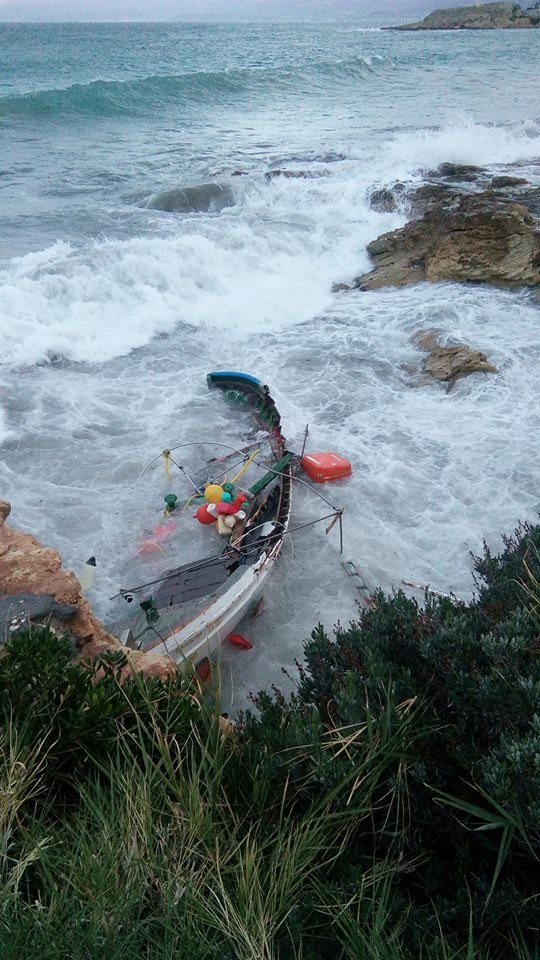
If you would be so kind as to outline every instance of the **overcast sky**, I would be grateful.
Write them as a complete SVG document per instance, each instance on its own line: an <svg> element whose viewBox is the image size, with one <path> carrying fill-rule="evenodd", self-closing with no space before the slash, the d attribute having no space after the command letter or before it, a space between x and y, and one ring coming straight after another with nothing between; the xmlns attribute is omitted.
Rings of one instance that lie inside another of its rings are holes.
<svg viewBox="0 0 540 960"><path fill-rule="evenodd" d="M0 20L118 20L129 19L152 20L169 20L177 17L195 20L203 19L227 19L240 17L252 19L291 19L307 17L351 17L380 21L427 11L439 6L457 5L468 0L455 0L451 3L426 0L0 0Z"/></svg>

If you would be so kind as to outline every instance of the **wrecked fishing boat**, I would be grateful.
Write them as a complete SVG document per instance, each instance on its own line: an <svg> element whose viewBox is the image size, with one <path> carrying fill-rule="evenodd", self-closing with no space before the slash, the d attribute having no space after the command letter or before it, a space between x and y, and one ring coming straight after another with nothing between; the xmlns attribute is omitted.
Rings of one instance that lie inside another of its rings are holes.
<svg viewBox="0 0 540 960"><path fill-rule="evenodd" d="M244 617L256 604L280 554L290 520L292 485L297 459L287 448L281 430L280 415L267 387L253 376L237 372L214 372L207 375L208 387L221 390L225 400L241 410L248 410L255 430L249 443L238 447L216 440L216 454L202 466L195 476L189 476L181 463L179 451L197 444L179 444L162 451L166 471L177 468L175 479L190 483L191 495L182 501L176 493L165 496L167 524L180 517L183 524L196 521L212 530L216 549L209 555L166 571L151 581L133 588L121 590L117 596L138 608L138 612L107 627L124 645L141 650L154 650L173 659L180 668L194 668L203 680L209 677L211 658ZM162 523L158 529L166 532L168 527ZM146 547L151 550L153 542L150 538Z"/></svg>

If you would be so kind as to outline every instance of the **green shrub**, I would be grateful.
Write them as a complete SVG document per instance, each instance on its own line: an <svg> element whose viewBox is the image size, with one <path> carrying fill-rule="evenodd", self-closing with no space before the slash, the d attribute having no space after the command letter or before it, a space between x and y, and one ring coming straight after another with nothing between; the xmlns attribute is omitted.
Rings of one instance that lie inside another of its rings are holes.
<svg viewBox="0 0 540 960"><path fill-rule="evenodd" d="M11 638L0 661L0 723L14 727L30 748L40 742L44 761L42 776L50 789L58 792L101 764L106 764L119 745L127 743L139 730L146 739L147 748L151 753L156 729L185 738L199 715L198 705L189 694L189 680L179 675L164 682L136 674L124 678L127 659L121 650L108 652L86 663L74 660L71 642L46 628L35 628Z"/></svg>
<svg viewBox="0 0 540 960"><path fill-rule="evenodd" d="M320 625L306 646L297 695L286 703L259 696L261 732L253 724L249 731L260 739L271 734L272 750L278 749L276 710L281 712L280 730L286 727L291 717L316 708L322 732L351 724L373 723L383 715L399 712L399 704L423 703L408 750L387 780L388 795L393 794L393 820L384 805L374 811L372 837L362 833L355 836L350 866L342 865L342 876L363 858L397 855L409 865L400 878L398 891L415 906L407 921L409 934L417 926L419 939L425 937L425 924L434 922L433 904L446 929L453 929L463 941L471 912L476 936L504 955L517 936L524 937L529 949L537 940L540 918L537 878L540 849L540 639L537 602L540 577L540 527L524 526L506 540L503 554L494 558L486 546L483 557L474 559L480 594L470 605L428 595L423 608L400 591L389 597L375 593L372 607L362 612L357 622L336 629L332 640ZM314 749L314 780L333 776Z"/></svg>

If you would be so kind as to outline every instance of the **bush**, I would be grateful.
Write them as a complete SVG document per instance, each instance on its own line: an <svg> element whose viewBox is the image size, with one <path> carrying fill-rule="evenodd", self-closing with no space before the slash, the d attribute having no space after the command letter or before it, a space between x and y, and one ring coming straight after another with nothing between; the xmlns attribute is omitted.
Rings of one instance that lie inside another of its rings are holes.
<svg viewBox="0 0 540 960"><path fill-rule="evenodd" d="M233 738L222 734L213 704L193 704L187 680L147 681L137 677L120 680L125 659L120 654L85 665L70 662L71 646L47 630L14 638L0 664L2 774L0 831L4 855L0 872L0 957L21 960L33 952L44 958L171 958L187 954L195 960L292 960L300 954L312 960L340 957L343 947L333 928L335 910L351 909L366 885L372 898L377 881L368 861L358 864L344 903L333 879L352 830L369 829L374 797L384 792L384 781L409 742L414 715L398 711L377 721L378 736L368 736L365 729L324 732L315 708L300 708L286 738L267 729L269 750L260 751L247 729ZM314 750L322 762L314 765L309 755ZM381 878L392 875L390 864Z"/></svg>
<svg viewBox="0 0 540 960"><path fill-rule="evenodd" d="M179 675L164 682L156 678L143 678L140 674L124 677L127 659L121 650L108 652L87 663L72 660L73 654L71 642L46 628L35 628L17 635L9 641L0 660L0 721L4 727L12 725L30 749L39 744L44 762L40 777L48 789L58 792L108 761L120 744L129 744L131 738L140 731L151 753L156 729L185 738L199 714L198 705L189 692L189 680Z"/></svg>
<svg viewBox="0 0 540 960"><path fill-rule="evenodd" d="M505 551L497 558L485 547L483 556L474 560L480 595L470 604L426 596L424 609L400 591L388 598L379 592L357 622L337 629L332 640L320 625L307 643L297 696L286 704L260 696L261 720L249 729L259 740L273 731L276 750L276 709L290 717L316 707L322 731L369 722L402 704L423 703L408 751L387 781L388 794L393 793L395 817L389 828L387 808L375 809L373 834L356 836L350 867L364 857L397 856L409 865L399 879L399 890L414 906L407 925L410 934L416 924L420 943L436 911L443 925L465 940L471 911L476 936L498 953L511 955L516 938L524 938L530 950L537 939L540 915L537 882L540 841L540 639L538 612L540 571L540 527L525 525L504 541ZM324 762L316 775L333 776Z"/></svg>

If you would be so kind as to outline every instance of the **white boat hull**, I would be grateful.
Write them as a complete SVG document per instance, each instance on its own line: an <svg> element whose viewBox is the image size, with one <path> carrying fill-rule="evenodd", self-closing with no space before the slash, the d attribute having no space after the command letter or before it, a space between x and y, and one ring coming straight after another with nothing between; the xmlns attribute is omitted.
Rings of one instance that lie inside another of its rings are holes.
<svg viewBox="0 0 540 960"><path fill-rule="evenodd" d="M255 564L246 567L244 573L220 598L211 600L207 609L202 610L195 618L162 640L152 644L152 650L172 659L180 669L196 668L199 663L206 659L210 660L224 641L234 630L261 594L268 576L271 572L281 550L282 541L278 541L268 553L264 553Z"/></svg>

